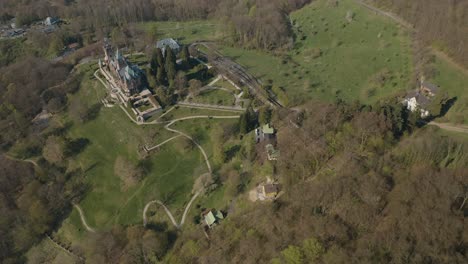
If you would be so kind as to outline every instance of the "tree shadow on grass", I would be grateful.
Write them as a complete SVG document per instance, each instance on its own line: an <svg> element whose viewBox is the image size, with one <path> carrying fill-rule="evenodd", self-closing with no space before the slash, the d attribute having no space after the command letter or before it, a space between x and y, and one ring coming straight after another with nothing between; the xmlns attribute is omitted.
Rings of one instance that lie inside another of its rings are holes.
<svg viewBox="0 0 468 264"><path fill-rule="evenodd" d="M445 104L443 104L441 108L440 117L445 116L448 112L451 109L458 99L457 97L453 97L445 102Z"/></svg>

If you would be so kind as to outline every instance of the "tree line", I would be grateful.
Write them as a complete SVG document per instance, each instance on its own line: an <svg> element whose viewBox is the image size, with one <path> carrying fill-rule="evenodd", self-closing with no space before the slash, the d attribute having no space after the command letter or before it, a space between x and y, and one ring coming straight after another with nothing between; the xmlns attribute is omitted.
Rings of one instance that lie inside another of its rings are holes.
<svg viewBox="0 0 468 264"><path fill-rule="evenodd" d="M165 0L109 1L101 1L79 0L58 5L45 1L20 2L8 0L0 5L2 12L0 16L5 18L14 17L26 24L41 18L49 16L58 16L69 19L76 32L86 31L91 32L96 32L98 36L105 36L115 27L122 27L134 22L153 21L180 20L206 19L213 17L224 20L227 31L231 33L229 40L250 47L268 49L287 47L292 47L293 35L288 15L292 11L298 9L312 0L293 0L283 1L251 0L247 1L227 0L222 1L208 0L179 0L173 1Z"/></svg>

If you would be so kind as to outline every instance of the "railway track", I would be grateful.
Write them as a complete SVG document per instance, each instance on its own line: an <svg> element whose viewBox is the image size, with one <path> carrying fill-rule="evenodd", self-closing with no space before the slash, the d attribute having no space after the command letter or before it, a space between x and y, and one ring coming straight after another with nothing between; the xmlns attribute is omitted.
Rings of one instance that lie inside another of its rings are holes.
<svg viewBox="0 0 468 264"><path fill-rule="evenodd" d="M230 59L226 57L214 48L208 43L202 42L198 43L194 43L194 45L202 45L208 49L209 55L199 50L199 55L210 62L216 68L230 79L237 83L237 84L246 86L253 95L263 103L271 106L274 108L282 108L281 103L276 100L273 95L264 90L263 86L259 80L247 72L247 71L244 67Z"/></svg>

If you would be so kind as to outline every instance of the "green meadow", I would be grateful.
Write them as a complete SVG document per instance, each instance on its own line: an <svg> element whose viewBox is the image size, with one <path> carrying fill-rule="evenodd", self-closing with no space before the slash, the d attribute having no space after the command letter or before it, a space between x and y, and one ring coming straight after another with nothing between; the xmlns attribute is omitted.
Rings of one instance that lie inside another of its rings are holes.
<svg viewBox="0 0 468 264"><path fill-rule="evenodd" d="M298 104L312 98L316 98L331 101L337 96L349 100L354 100L358 99L366 103L371 103L406 89L411 73L410 39L407 33L397 25L388 19L378 16L350 0L340 1L336 7L329 4L329 1L319 0L291 14L291 18L295 32L295 47L284 55L277 56L261 51L247 50L225 46L220 48L222 52L244 65L248 70L261 79L264 83L270 80L276 85L281 87L285 90L293 104ZM347 20L347 14L353 19Z"/></svg>
<svg viewBox="0 0 468 264"><path fill-rule="evenodd" d="M449 63L437 57L436 56L433 65L436 70L435 77L430 80L439 86L441 92L446 92L449 98L455 98L455 102L441 121L445 121L462 124L468 124L468 76L464 73Z"/></svg>

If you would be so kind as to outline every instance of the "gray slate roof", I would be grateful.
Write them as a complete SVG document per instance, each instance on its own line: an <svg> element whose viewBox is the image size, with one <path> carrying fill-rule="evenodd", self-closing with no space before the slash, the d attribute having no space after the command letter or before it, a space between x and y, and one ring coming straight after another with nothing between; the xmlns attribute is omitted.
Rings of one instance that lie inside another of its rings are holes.
<svg viewBox="0 0 468 264"><path fill-rule="evenodd" d="M180 45L175 40L171 38L166 38L168 39L163 39L159 41L156 43L156 47L162 49L160 50L165 51L166 47L170 47L172 50L179 51L180 47Z"/></svg>
<svg viewBox="0 0 468 264"><path fill-rule="evenodd" d="M438 92L439 88L438 86L432 83L427 82L423 82L421 85L425 88L430 90L434 94Z"/></svg>

